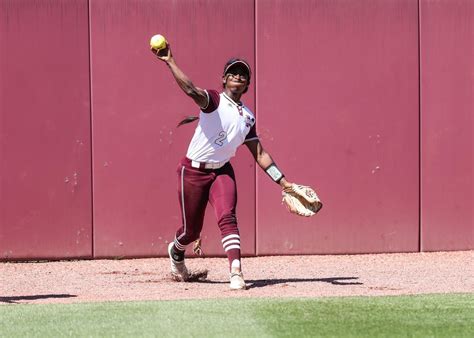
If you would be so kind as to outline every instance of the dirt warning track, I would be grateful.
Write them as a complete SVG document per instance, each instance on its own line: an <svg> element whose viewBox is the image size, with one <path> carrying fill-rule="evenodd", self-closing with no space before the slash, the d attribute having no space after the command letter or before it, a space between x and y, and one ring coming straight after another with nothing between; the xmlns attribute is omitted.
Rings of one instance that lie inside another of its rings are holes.
<svg viewBox="0 0 474 338"><path fill-rule="evenodd" d="M248 287L246 291L233 291L229 290L226 258L195 258L186 260L189 269L194 270L209 269L207 280L190 283L176 283L169 277L169 259L160 258L121 260L97 260L13 263L0 263L0 304L43 303L62 303L108 301L159 300L240 297L294 297L369 296L438 293L474 293L474 251L451 252L357 255L282 256L243 258L243 271Z"/></svg>

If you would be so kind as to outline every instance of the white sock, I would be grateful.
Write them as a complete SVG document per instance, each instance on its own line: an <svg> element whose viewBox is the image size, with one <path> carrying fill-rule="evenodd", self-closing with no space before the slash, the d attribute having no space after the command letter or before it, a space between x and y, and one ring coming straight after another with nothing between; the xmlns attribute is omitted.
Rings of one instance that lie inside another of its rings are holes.
<svg viewBox="0 0 474 338"><path fill-rule="evenodd" d="M234 270L234 269L240 271L241 269L241 265L240 260L238 260L236 259L232 261L231 265L231 269Z"/></svg>

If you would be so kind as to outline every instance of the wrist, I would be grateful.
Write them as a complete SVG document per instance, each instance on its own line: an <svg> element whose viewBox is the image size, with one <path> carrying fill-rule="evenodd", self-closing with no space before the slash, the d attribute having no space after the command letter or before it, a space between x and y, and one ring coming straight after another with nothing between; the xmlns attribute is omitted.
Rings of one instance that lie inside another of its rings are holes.
<svg viewBox="0 0 474 338"><path fill-rule="evenodd" d="M283 190L284 189L290 187L291 187L292 184L291 183L287 181L285 177L282 177L282 178L279 183L279 184Z"/></svg>

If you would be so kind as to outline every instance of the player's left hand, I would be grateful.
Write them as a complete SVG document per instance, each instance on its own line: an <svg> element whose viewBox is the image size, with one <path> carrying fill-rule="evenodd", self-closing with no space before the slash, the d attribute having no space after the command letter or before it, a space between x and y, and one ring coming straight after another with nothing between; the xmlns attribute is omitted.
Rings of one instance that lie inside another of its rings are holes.
<svg viewBox="0 0 474 338"><path fill-rule="evenodd" d="M299 185L293 183L283 189L282 194L282 201L287 207L290 212L302 216L309 217L314 215L322 208L322 204L319 198L316 193L311 187L307 186Z"/></svg>

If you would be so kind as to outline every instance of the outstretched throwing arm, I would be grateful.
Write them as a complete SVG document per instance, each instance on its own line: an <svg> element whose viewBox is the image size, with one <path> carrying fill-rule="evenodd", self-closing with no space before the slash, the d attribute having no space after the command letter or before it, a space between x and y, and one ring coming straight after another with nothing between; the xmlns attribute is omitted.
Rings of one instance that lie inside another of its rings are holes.
<svg viewBox="0 0 474 338"><path fill-rule="evenodd" d="M183 90L186 95L192 98L197 105L201 108L206 108L208 104L209 100L208 95L206 91L194 85L192 82L177 65L175 60L172 55L169 43L166 48L159 50L151 49L152 53L156 55L156 57L167 64L180 88Z"/></svg>

